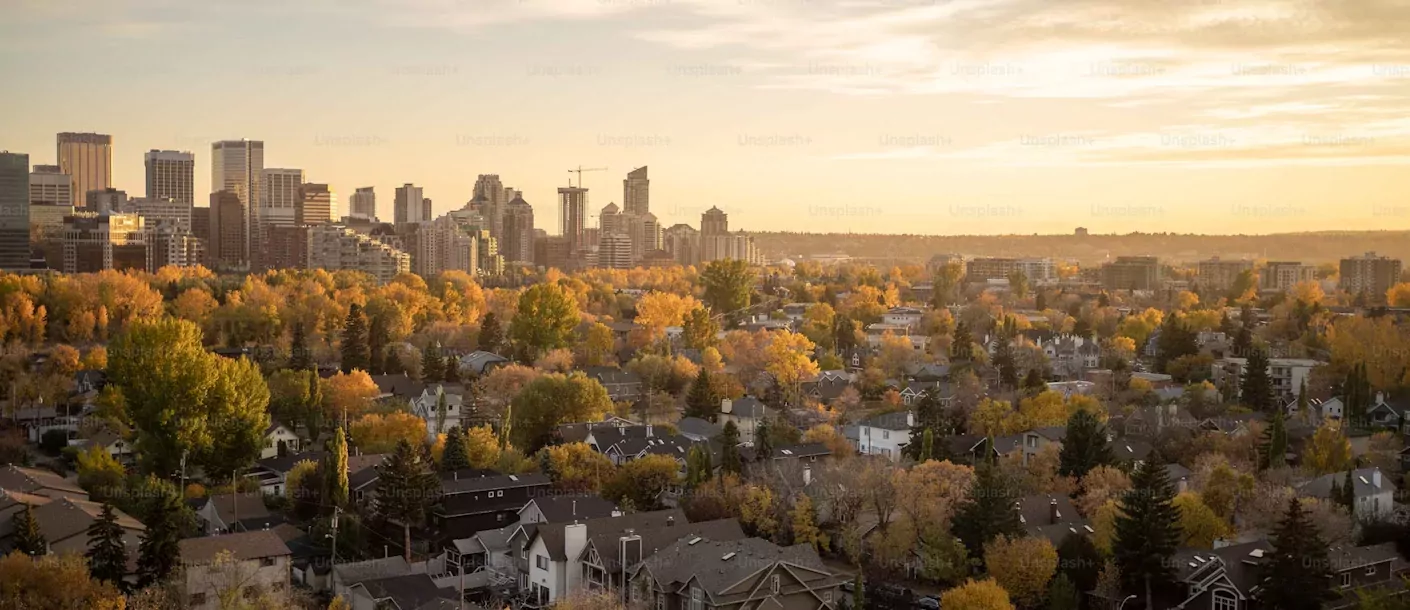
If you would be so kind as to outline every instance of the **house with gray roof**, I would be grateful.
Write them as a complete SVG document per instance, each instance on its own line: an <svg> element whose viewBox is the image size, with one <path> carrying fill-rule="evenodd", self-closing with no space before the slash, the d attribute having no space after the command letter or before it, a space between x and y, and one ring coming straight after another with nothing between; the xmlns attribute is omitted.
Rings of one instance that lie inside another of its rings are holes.
<svg viewBox="0 0 1410 610"><path fill-rule="evenodd" d="M724 610L747 610L757 608L775 608L783 610L828 610L839 607L842 583L852 580L849 575L835 573L824 565L810 544L782 547L759 538L725 541L692 538L679 541L648 559L632 574L631 601L669 610L707 607Z"/></svg>
<svg viewBox="0 0 1410 610"><path fill-rule="evenodd" d="M914 413L910 411L896 411L868 417L858 423L858 452L867 455L878 455L893 460L900 459L903 448L910 443L911 428L915 425Z"/></svg>
<svg viewBox="0 0 1410 610"><path fill-rule="evenodd" d="M444 542L469 537L478 532L511 524L529 501L547 494L552 483L548 476L539 472L514 475L493 474L489 476L442 478L441 500L432 518L440 539Z"/></svg>
<svg viewBox="0 0 1410 610"><path fill-rule="evenodd" d="M287 590L291 581L291 551L279 535L269 530L256 531L181 540L179 544L181 563L184 568L181 572L186 607L198 610L215 610L222 607L222 587L238 586L247 600L251 598L253 592L259 590L271 592ZM224 576L231 568L215 564L223 557L234 563L234 571L245 578L239 582L231 584L229 576Z"/></svg>
<svg viewBox="0 0 1410 610"><path fill-rule="evenodd" d="M524 593L534 602L540 605L549 604L583 588L583 570L579 559L589 540L598 537L619 538L636 532L665 527L684 527L689 523L683 511L676 509L642 512L612 517L582 520L568 523L541 523L521 543L526 551L525 562L521 565L527 587Z"/></svg>
<svg viewBox="0 0 1410 610"><path fill-rule="evenodd" d="M510 363L509 359L494 353L486 351L477 350L459 358L459 365L462 372L478 377L486 375L498 367Z"/></svg>
<svg viewBox="0 0 1410 610"><path fill-rule="evenodd" d="M722 431L722 427L719 425L700 418L692 417L687 417L680 420L676 423L676 427L680 434L696 441L706 441L719 435Z"/></svg>
<svg viewBox="0 0 1410 610"><path fill-rule="evenodd" d="M1379 468L1360 468L1351 472L1351 478L1355 491L1355 515L1358 519L1369 520L1386 518L1394 514L1394 499L1397 487L1390 476L1383 476ZM1340 472L1320 476L1295 487L1299 496L1321 498L1330 498L1334 487L1338 488L1345 483L1347 472Z"/></svg>
<svg viewBox="0 0 1410 610"><path fill-rule="evenodd" d="M586 375L602 384L612 401L635 401L645 396L644 385L639 375L631 371L616 367L600 366L583 369Z"/></svg>
<svg viewBox="0 0 1410 610"><path fill-rule="evenodd" d="M729 518L695 523L680 523L669 521L664 525L620 532L599 529L588 536L586 545L576 558L582 569L582 587L589 591L620 591L625 570L628 574L639 566L641 562L674 543L681 540L702 539L721 541L745 539L745 535L736 519Z"/></svg>

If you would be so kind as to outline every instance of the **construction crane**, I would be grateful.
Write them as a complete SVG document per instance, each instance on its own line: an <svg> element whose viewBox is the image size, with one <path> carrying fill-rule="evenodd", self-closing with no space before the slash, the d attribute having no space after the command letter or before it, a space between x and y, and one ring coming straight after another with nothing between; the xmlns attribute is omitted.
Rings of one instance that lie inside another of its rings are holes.
<svg viewBox="0 0 1410 610"><path fill-rule="evenodd" d="M584 168L580 165L577 169L571 169L567 171L570 173L578 173L578 187L581 188L582 182L582 172L601 171L605 171L609 168L604 167L594 168ZM573 185L570 177L570 187L574 186Z"/></svg>

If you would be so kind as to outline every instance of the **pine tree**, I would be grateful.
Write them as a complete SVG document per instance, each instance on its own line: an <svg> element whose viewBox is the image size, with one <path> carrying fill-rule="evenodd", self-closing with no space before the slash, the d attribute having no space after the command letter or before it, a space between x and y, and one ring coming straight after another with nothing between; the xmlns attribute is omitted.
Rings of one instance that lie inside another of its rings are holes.
<svg viewBox="0 0 1410 610"><path fill-rule="evenodd" d="M121 586L126 573L127 557L123 539L124 531L118 524L113 506L105 502L102 506L100 515L88 528L89 543L85 555L88 560L90 572L93 578Z"/></svg>
<svg viewBox="0 0 1410 610"><path fill-rule="evenodd" d="M48 554L48 543L40 529L39 524L34 515L33 506L27 504L24 511L18 512L12 517L14 536L14 549L27 555L35 557Z"/></svg>
<svg viewBox="0 0 1410 610"><path fill-rule="evenodd" d="M1297 410L1298 416L1302 423L1306 424L1310 422L1310 409L1309 400L1307 394L1306 380L1304 379L1300 386L1297 401Z"/></svg>
<svg viewBox="0 0 1410 610"><path fill-rule="evenodd" d="M443 388L437 393L436 422L435 432L440 433L444 430L449 413L448 397Z"/></svg>
<svg viewBox="0 0 1410 610"><path fill-rule="evenodd" d="M289 364L289 368L293 370L315 370L311 351L308 346L303 324L297 322L293 329Z"/></svg>
<svg viewBox="0 0 1410 610"><path fill-rule="evenodd" d="M1233 338L1232 346L1232 350L1236 357L1247 357L1251 350L1252 346L1252 335L1249 327L1245 325L1239 328Z"/></svg>
<svg viewBox="0 0 1410 610"><path fill-rule="evenodd" d="M713 380L708 370L702 368L690 388L686 397L685 416L709 420L715 419L721 400L716 392Z"/></svg>
<svg viewBox="0 0 1410 610"><path fill-rule="evenodd" d="M1145 590L1146 608L1153 608L1153 592L1155 588L1170 583L1172 579L1171 559L1181 539L1179 509L1172 504L1176 493L1170 481L1164 464L1155 453L1132 474L1132 488L1122 496L1115 522L1115 539L1113 545L1113 554L1127 587L1131 589Z"/></svg>
<svg viewBox="0 0 1410 610"><path fill-rule="evenodd" d="M1260 469L1279 468L1286 464L1285 458L1287 450L1288 441L1283 414L1283 410L1280 408L1275 410L1273 420L1268 429L1264 432L1259 463Z"/></svg>
<svg viewBox="0 0 1410 610"><path fill-rule="evenodd" d="M762 419L757 426L754 433L755 461L768 463L767 462L772 456L773 445L772 444L770 424L767 419Z"/></svg>
<svg viewBox="0 0 1410 610"><path fill-rule="evenodd" d="M1104 465L1111 465L1116 462L1106 435L1105 428L1093 413L1080 409L1069 418L1063 443L1060 452L1059 475L1083 478L1091 469Z"/></svg>
<svg viewBox="0 0 1410 610"><path fill-rule="evenodd" d="M345 432L341 426L335 430L333 437L329 442L327 454L324 459L324 473L325 477L322 496L329 509L336 507L346 507L349 496L348 463L348 450Z"/></svg>
<svg viewBox="0 0 1410 610"><path fill-rule="evenodd" d="M360 306L354 302L350 307L341 336L341 370L345 373L349 373L355 369L366 371L370 365L370 351L367 334L367 321Z"/></svg>
<svg viewBox="0 0 1410 610"><path fill-rule="evenodd" d="M967 324L962 321L956 324L953 335L953 340L951 346L951 361L955 363L968 363L972 358L972 349L973 339Z"/></svg>
<svg viewBox="0 0 1410 610"><path fill-rule="evenodd" d="M1269 360L1267 352L1263 349L1257 348L1250 351L1247 359L1240 391L1241 402L1249 408L1259 413L1269 413L1274 407L1274 394L1269 369Z"/></svg>
<svg viewBox="0 0 1410 610"><path fill-rule="evenodd" d="M1355 516L1355 486L1353 478L1354 469L1348 469L1345 473L1343 482L1339 490L1341 495L1336 499L1340 504L1347 509L1350 514Z"/></svg>
<svg viewBox="0 0 1410 610"><path fill-rule="evenodd" d="M863 610L865 606L864 577L861 571L858 571L854 584L852 604L852 610Z"/></svg>
<svg viewBox="0 0 1410 610"><path fill-rule="evenodd" d="M1272 537L1273 550L1264 570L1264 578L1258 593L1258 599L1262 607L1283 610L1316 610L1332 598L1331 585L1332 574L1328 570L1327 544L1320 539L1315 523L1310 522L1298 498L1290 498L1287 512L1275 528Z"/></svg>
<svg viewBox="0 0 1410 610"><path fill-rule="evenodd" d="M952 532L966 547L972 557L981 557L983 545L1000 535L1020 536L1023 532L1015 498L1017 494L1003 477L997 466L990 461L976 467L976 479L969 491L969 495L957 510L952 522Z"/></svg>
<svg viewBox="0 0 1410 610"><path fill-rule="evenodd" d="M433 341L428 343L423 350L421 360L421 380L426 383L439 382L443 380L442 361L440 354L439 344Z"/></svg>
<svg viewBox="0 0 1410 610"><path fill-rule="evenodd" d="M926 429L922 438L921 451L918 461L923 462L934 458L934 436L933 429Z"/></svg>
<svg viewBox="0 0 1410 610"><path fill-rule="evenodd" d="M738 474L742 473L742 464L738 449L740 435L735 421L731 420L726 423L720 436L721 450L721 470L725 473Z"/></svg>
<svg viewBox="0 0 1410 610"><path fill-rule="evenodd" d="M440 482L429 466L429 460L423 451L413 447L404 439L399 442L395 451L385 462L377 467L379 476L378 483L379 488L376 502L378 512L385 518L401 524L404 531L404 555L409 563L411 551L411 528L423 522L432 506L438 501Z"/></svg>
<svg viewBox="0 0 1410 610"><path fill-rule="evenodd" d="M466 433L458 426L454 426L447 433L441 461L441 470L445 472L452 472L471 467Z"/></svg>
<svg viewBox="0 0 1410 610"><path fill-rule="evenodd" d="M494 353L498 353L504 341L504 332L496 316L493 312L487 312L482 319L478 340L478 349L484 351Z"/></svg>
<svg viewBox="0 0 1410 610"><path fill-rule="evenodd" d="M1219 326L1219 331L1225 334L1226 338L1231 338L1235 336L1237 332L1237 328L1228 314L1226 310L1222 315Z"/></svg>
<svg viewBox="0 0 1410 610"><path fill-rule="evenodd" d="M999 337L995 355L992 362L999 374L999 381L1002 388L1009 389L1017 388L1019 382L1017 365L1014 356L1010 337L1005 333L1001 333Z"/></svg>
<svg viewBox="0 0 1410 610"><path fill-rule="evenodd" d="M1049 593L1048 610L1079 610L1079 594L1074 584L1067 575L1059 573L1049 586Z"/></svg>
<svg viewBox="0 0 1410 610"><path fill-rule="evenodd" d="M458 384L461 380L461 375L459 369L459 360L452 354L446 354L444 362L441 369L443 380L449 384Z"/></svg>
<svg viewBox="0 0 1410 610"><path fill-rule="evenodd" d="M1024 395L1031 397L1039 394L1046 390L1047 386L1042 373L1036 367L1028 371L1021 384Z"/></svg>
<svg viewBox="0 0 1410 610"><path fill-rule="evenodd" d="M180 512L182 508L180 499L175 495L165 495L154 503L149 512L140 544L137 565L138 587L143 588L165 582L180 563L179 542L181 538Z"/></svg>
<svg viewBox="0 0 1410 610"><path fill-rule="evenodd" d="M370 321L368 334L369 356L369 374L376 375L391 373L388 369L388 356L387 351L390 339L386 323L383 316L373 316Z"/></svg>

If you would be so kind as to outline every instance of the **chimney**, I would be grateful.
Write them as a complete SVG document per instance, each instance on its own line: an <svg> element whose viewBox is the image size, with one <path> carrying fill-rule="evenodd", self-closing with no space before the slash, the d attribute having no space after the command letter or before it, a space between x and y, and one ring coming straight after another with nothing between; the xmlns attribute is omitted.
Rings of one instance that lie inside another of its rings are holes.
<svg viewBox="0 0 1410 610"><path fill-rule="evenodd" d="M645 435L648 438L654 438L653 431L653 427L650 423L646 424Z"/></svg>
<svg viewBox="0 0 1410 610"><path fill-rule="evenodd" d="M721 406L721 413L728 414L732 413L732 399L726 398L722 399Z"/></svg>
<svg viewBox="0 0 1410 610"><path fill-rule="evenodd" d="M1058 524L1060 515L1057 502L1055 498L1050 500L1050 524Z"/></svg>
<svg viewBox="0 0 1410 610"><path fill-rule="evenodd" d="M908 427L915 427L915 417L913 411L908 411L906 420Z"/></svg>
<svg viewBox="0 0 1410 610"><path fill-rule="evenodd" d="M619 562L624 569L624 574L627 568L634 567L639 564L642 558L642 541L640 536L636 535L632 529L626 529L619 542L620 546Z"/></svg>
<svg viewBox="0 0 1410 610"><path fill-rule="evenodd" d="M673 515L669 515L667 516L666 525L668 527L673 527L675 523L674 517Z"/></svg>
<svg viewBox="0 0 1410 610"><path fill-rule="evenodd" d="M1376 404L1371 406L1379 405L1384 402L1384 392L1378 391L1376 394Z"/></svg>
<svg viewBox="0 0 1410 610"><path fill-rule="evenodd" d="M811 472L811 464L804 464L802 476L805 487L810 484L812 475Z"/></svg>
<svg viewBox="0 0 1410 610"><path fill-rule="evenodd" d="M566 557L571 561L575 561L587 544L586 525L582 523L574 523L565 526L564 533L564 552Z"/></svg>
<svg viewBox="0 0 1410 610"><path fill-rule="evenodd" d="M572 516L576 518L576 500L572 500L571 505L572 512Z"/></svg>
<svg viewBox="0 0 1410 610"><path fill-rule="evenodd" d="M1373 470L1372 477L1372 485L1378 489L1382 486L1382 476L1380 471L1378 467Z"/></svg>

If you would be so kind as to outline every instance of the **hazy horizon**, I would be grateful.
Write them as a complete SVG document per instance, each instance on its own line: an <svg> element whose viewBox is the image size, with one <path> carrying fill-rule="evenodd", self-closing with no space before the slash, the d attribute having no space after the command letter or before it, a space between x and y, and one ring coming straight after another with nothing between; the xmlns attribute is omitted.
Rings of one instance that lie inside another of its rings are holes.
<svg viewBox="0 0 1410 610"><path fill-rule="evenodd" d="M534 206L537 227L557 233L556 187L567 185L569 167L608 167L585 175L591 212L622 199L622 179L633 167L650 166L652 209L665 225L699 222L699 213L715 205L729 213L732 230L941 235L1062 235L1082 225L1094 234L1160 233L1222 235L1410 229L1410 33L1410 13L1394 1L1206 0L1184 6L1138 1L938 0L310 0L302 3L147 0L18 0L0 26L0 71L19 87L0 123L0 149L30 154L31 164L53 164L56 132L93 131L114 136L114 187L143 195L142 153L153 148L195 152L197 203L209 192L211 142L244 138L266 142L265 166L302 168L308 181L332 184L342 214L355 187L376 186L379 216L390 218L394 188L408 181L423 187L438 214L464 205L478 173L496 173Z"/></svg>

